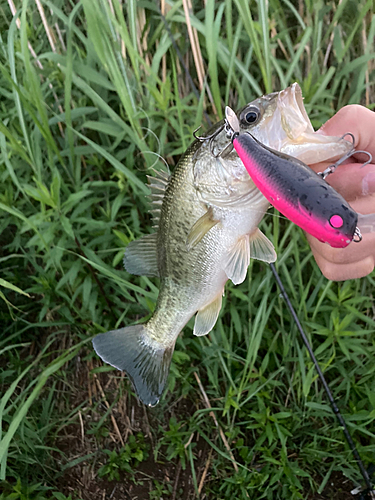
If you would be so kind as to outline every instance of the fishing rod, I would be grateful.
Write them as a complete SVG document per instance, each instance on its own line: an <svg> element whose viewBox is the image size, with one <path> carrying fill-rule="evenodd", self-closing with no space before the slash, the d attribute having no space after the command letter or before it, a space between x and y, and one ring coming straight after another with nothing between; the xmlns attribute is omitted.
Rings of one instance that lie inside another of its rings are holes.
<svg viewBox="0 0 375 500"><path fill-rule="evenodd" d="M369 474L364 465L347 427L346 423L335 401L335 400L309 342L282 282L274 264L270 263L271 270L278 285L289 310L312 360L322 383L334 413L343 429L344 435L355 458L366 486L366 490L358 489L355 490L356 494L361 493L359 500L375 500L375 490L372 485ZM200 98L199 92L184 61L165 17L159 7L159 13L167 31L178 58L187 75L193 92L198 99ZM212 126L212 121L204 110L204 115L209 126Z"/></svg>
<svg viewBox="0 0 375 500"><path fill-rule="evenodd" d="M289 310L294 321L317 371L334 413L343 429L344 434L350 448L355 458L366 485L367 489L361 492L361 500L366 500L366 494L368 499L375 499L375 491L372 486L368 472L366 470L350 434L345 421L336 403L328 384L317 360L315 356L312 348L304 331L297 315L293 307L274 264L270 263L271 270L278 285Z"/></svg>

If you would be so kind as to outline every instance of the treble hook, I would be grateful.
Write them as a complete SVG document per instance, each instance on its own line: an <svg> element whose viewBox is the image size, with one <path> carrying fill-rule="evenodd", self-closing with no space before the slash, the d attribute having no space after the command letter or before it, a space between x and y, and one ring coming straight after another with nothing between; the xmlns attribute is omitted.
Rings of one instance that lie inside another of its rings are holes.
<svg viewBox="0 0 375 500"><path fill-rule="evenodd" d="M343 135L339 140L343 140L346 136L350 136L352 140L352 146L350 150L346 153L338 160L333 164L329 166L323 171L317 174L325 180L328 175L332 174L336 169L336 168L349 158L354 155L360 153L366 154L368 156L368 160L359 168L362 168L371 163L372 159L372 155L368 151L360 150L355 150L354 146L355 140L354 135L348 132Z"/></svg>
<svg viewBox="0 0 375 500"><path fill-rule="evenodd" d="M214 145L213 141L214 137L211 139L210 146L210 151L212 155L216 158L222 156L227 152L228 152L232 151L233 147L232 140L231 141L233 134L233 130L230 124L227 119L224 120L224 124L223 126L220 130L220 132L224 129L226 133L227 138L231 140L230 141L222 150L217 153L214 153Z"/></svg>
<svg viewBox="0 0 375 500"><path fill-rule="evenodd" d="M197 127L193 132L193 135L195 139L201 142L204 142L205 141L205 137L201 136L197 136L197 131L202 127L201 126Z"/></svg>
<svg viewBox="0 0 375 500"><path fill-rule="evenodd" d="M203 136L199 136L196 134L197 132L201 127L201 126L194 130L193 134L194 138L200 141L201 142L205 142L205 141L214 139L224 128L225 125L223 124L210 135Z"/></svg>
<svg viewBox="0 0 375 500"><path fill-rule="evenodd" d="M228 149L232 149L233 147L231 142L225 146L225 148L217 153L214 152L214 139L225 129L228 136L228 125L226 121L220 126L210 135L202 136L197 136L197 132L201 127L200 125L193 133L194 138L202 143L209 141L210 152L215 159L223 155Z"/></svg>
<svg viewBox="0 0 375 500"><path fill-rule="evenodd" d="M214 146L215 148L214 139L225 129L228 135L228 125L226 119L225 122L220 126L210 135L202 136L197 136L197 132L201 127L200 125L193 133L194 138L199 141L203 143L204 142L209 141L210 152L213 157L217 158L221 156L229 149L233 148L231 141L226 145L224 149L223 149L217 153L214 152Z"/></svg>

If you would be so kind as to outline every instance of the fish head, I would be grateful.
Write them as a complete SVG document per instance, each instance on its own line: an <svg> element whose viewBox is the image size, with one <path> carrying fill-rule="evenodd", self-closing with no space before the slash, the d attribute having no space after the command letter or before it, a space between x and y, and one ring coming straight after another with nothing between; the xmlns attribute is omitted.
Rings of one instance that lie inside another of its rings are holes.
<svg viewBox="0 0 375 500"><path fill-rule="evenodd" d="M299 84L295 83L281 92L272 93L261 97L249 103L237 113L241 131L248 131L257 139L266 146L294 157L308 164L312 164L327 160L335 160L346 154L352 148L352 143L337 136L328 136L314 130L305 109L301 89Z"/></svg>
<svg viewBox="0 0 375 500"><path fill-rule="evenodd" d="M304 107L301 87L295 83L284 90L265 95L254 100L235 113L238 120L239 132L249 132L260 142L270 148L293 157L309 165L327 160L335 160L345 155L352 148L352 143L336 136L327 136L314 130ZM196 188L202 195L202 200L211 204L225 206L243 203L244 198L249 192L253 197L255 187L244 165L231 145L231 139L224 127L224 121L220 121L211 128L203 137L193 156L194 172L194 184Z"/></svg>

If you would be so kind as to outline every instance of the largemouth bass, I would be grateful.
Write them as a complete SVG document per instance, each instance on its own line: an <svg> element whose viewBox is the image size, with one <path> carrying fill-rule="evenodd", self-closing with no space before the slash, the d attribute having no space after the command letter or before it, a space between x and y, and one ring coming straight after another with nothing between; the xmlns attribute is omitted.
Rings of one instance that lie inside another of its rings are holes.
<svg viewBox="0 0 375 500"><path fill-rule="evenodd" d="M181 158L171 176L162 172L149 179L152 195L152 211L157 231L130 243L125 251L124 266L131 274L160 277L159 295L154 313L147 323L114 330L96 336L93 341L95 351L103 360L128 374L141 401L150 406L157 404L165 386L177 336L195 313L194 335L206 335L214 326L220 312L225 283L229 278L235 284L243 283L251 257L269 263L277 260L273 245L257 227L270 204L254 184L234 149L221 121L202 137L196 139ZM272 148L292 155L310 164L341 156L350 149L351 143L337 138L314 133L304 108L300 86L294 84L286 90L261 97L248 104L237 113L241 131L250 131L261 142Z"/></svg>

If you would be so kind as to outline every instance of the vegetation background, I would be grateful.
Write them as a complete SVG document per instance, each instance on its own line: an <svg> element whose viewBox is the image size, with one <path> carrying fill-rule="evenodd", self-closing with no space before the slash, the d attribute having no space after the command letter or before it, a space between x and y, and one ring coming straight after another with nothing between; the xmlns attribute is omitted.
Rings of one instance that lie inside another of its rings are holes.
<svg viewBox="0 0 375 500"><path fill-rule="evenodd" d="M354 461L267 266L252 261L245 283L236 287L228 283L220 317L214 331L206 338L194 338L189 324L178 340L166 394L155 409L140 406L126 377L97 359L90 342L95 334L149 317L155 305L158 281L129 275L121 266L124 249L131 240L151 231L147 203L146 173L151 167L160 168L164 157L172 169L192 139L193 129L221 118L225 104L238 108L260 95L285 88L296 80L301 85L308 113L316 128L347 103L361 103L374 109L374 50L375 18L372 0L305 0L139 1L133 0L0 0L0 500L193 499L346 499L361 479ZM375 395L374 276L344 283L331 283L320 274L301 230L270 213L261 225L279 253L276 265L328 379L366 466L375 462Z"/></svg>

